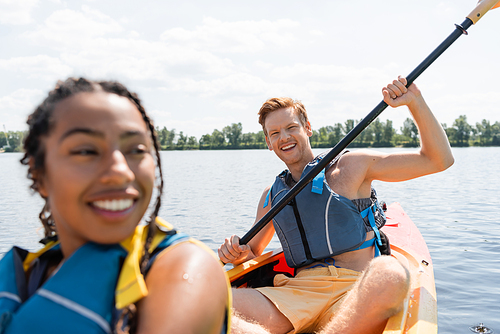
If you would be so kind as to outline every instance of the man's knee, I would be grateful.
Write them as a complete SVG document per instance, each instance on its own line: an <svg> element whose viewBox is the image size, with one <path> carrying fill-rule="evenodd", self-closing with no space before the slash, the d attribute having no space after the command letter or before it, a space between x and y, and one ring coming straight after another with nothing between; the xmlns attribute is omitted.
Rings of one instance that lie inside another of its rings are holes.
<svg viewBox="0 0 500 334"><path fill-rule="evenodd" d="M376 289L377 299L377 303L388 311L388 313L395 313L400 309L405 298L407 297L410 286L410 275L408 269L404 266L396 259L390 256L380 256L372 261L368 269L364 278L368 282L372 289Z"/></svg>
<svg viewBox="0 0 500 334"><path fill-rule="evenodd" d="M390 285L399 285L403 287L409 287L410 276L407 268L399 261L395 258L391 256L381 256L374 259L373 260L368 268L369 274L373 279L382 281L380 283L386 283Z"/></svg>

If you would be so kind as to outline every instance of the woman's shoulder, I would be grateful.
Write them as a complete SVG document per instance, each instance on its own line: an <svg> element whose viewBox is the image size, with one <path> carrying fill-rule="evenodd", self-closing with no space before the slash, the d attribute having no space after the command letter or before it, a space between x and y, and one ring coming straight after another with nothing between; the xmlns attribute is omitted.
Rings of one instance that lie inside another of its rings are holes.
<svg viewBox="0 0 500 334"><path fill-rule="evenodd" d="M207 247L200 242L193 239L189 239L164 250L153 264L146 278L146 284L149 292L147 297L141 301L139 309L140 317L143 321L138 322L145 324L144 333L155 333L155 328L165 328L172 332L184 331L188 328L194 332L205 328L215 328L206 333L219 333L228 316L228 311L230 307L231 294L228 280L221 264L216 258L214 253Z"/></svg>
<svg viewBox="0 0 500 334"><path fill-rule="evenodd" d="M161 267L170 272L174 270L188 270L199 273L206 272L220 277L224 275L224 271L214 252L203 243L193 238L189 238L165 249L158 255L152 267L152 271L155 267L159 270L163 271ZM154 274L152 272L148 274Z"/></svg>

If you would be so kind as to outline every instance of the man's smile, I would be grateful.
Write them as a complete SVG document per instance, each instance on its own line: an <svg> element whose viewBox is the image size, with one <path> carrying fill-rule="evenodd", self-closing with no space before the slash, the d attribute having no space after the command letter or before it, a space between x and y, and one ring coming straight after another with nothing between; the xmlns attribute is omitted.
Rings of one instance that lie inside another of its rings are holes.
<svg viewBox="0 0 500 334"><path fill-rule="evenodd" d="M290 144L289 144L282 147L281 148L282 151L286 151L291 149L295 147L297 145L294 143Z"/></svg>

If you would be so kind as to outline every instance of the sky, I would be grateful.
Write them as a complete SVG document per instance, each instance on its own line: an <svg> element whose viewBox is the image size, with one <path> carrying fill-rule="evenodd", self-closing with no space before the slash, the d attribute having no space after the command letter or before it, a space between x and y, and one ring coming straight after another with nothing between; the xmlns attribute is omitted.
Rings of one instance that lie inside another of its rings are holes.
<svg viewBox="0 0 500 334"><path fill-rule="evenodd" d="M139 95L156 125L199 138L203 135L241 121L244 132L260 132L257 113L265 99L278 96L289 96L305 103L313 129L364 117L382 100L381 89L399 75L407 75L455 29L475 7L476 0L362 0L358 1L318 0L229 0L137 1L119 0L0 0L0 122L9 131L27 130L25 120L57 82L71 76L100 80L118 80ZM439 121L450 126L461 115L466 115L470 125L485 119L500 122L500 9L494 9L468 30L469 36L462 36L425 72L415 82ZM410 113L403 107L384 111L379 118L392 120L398 130Z"/></svg>

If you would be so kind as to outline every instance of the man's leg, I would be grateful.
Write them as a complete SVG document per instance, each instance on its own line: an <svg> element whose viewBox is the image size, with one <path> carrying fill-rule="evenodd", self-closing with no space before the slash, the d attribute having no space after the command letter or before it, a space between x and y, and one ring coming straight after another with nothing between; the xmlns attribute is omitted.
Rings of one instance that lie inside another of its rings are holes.
<svg viewBox="0 0 500 334"><path fill-rule="evenodd" d="M233 304L235 321L232 330L232 334L249 333L259 333L265 329L254 324L256 323L266 328L269 332L274 334L285 333L292 331L293 327L289 320L281 313L269 299L256 290L252 289L233 289Z"/></svg>
<svg viewBox="0 0 500 334"><path fill-rule="evenodd" d="M257 323L243 318L239 313L233 312L231 320L231 334L250 334L248 333L257 334L272 334L268 330L261 326Z"/></svg>
<svg viewBox="0 0 500 334"><path fill-rule="evenodd" d="M328 324L321 334L338 334L360 333L369 334L382 333L389 317L397 313L401 308L404 300L408 294L410 282L410 278L408 270L397 260L389 256L382 256L374 259L363 273L346 297L340 306L339 311Z"/></svg>

